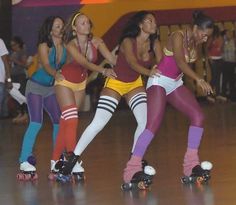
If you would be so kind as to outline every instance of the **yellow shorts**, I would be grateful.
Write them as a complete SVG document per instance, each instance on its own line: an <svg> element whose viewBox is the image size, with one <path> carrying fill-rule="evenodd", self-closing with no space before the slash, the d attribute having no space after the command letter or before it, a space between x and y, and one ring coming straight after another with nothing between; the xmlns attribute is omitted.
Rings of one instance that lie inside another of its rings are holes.
<svg viewBox="0 0 236 205"><path fill-rule="evenodd" d="M53 85L61 85L71 89L71 90L75 92L78 91L84 90L86 87L86 81L87 79L80 83L73 83L68 81L64 79L65 80L59 81L55 81L55 84Z"/></svg>
<svg viewBox="0 0 236 205"><path fill-rule="evenodd" d="M143 85L143 82L141 77L141 75L138 79L132 82L128 82L128 83L116 80L116 79L107 78L105 82L104 88L109 88L117 92L122 96L128 93L134 89L140 87L144 86Z"/></svg>

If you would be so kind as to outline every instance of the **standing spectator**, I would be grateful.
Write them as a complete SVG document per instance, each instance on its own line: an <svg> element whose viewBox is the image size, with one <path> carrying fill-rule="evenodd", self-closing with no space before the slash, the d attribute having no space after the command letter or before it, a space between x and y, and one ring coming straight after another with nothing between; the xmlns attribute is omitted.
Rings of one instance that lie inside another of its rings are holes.
<svg viewBox="0 0 236 205"><path fill-rule="evenodd" d="M12 51L10 55L10 61L12 65L11 72L11 77L13 82L21 84L20 85L20 91L24 96L25 92L25 89L27 80L26 73L27 56L26 52L24 48L24 44L23 40L20 37L16 36L11 39L11 43L10 43ZM21 106L18 102L17 104L17 108L18 114L12 121L14 123L28 122L27 106L24 102Z"/></svg>
<svg viewBox="0 0 236 205"><path fill-rule="evenodd" d="M211 70L211 85L214 90L216 95L216 99L221 101L225 101L228 99L221 95L221 93L220 78L222 73L223 63L223 42L224 44L223 38L221 34L220 30L218 26L214 25L212 37L209 40L207 44L207 53ZM211 102L215 102L215 100L213 97L209 96L208 95L207 100Z"/></svg>
<svg viewBox="0 0 236 205"><path fill-rule="evenodd" d="M233 95L233 93L235 90L235 84L234 86L235 80L234 71L236 64L236 44L235 40L233 36L233 32L229 30L225 30L224 33L224 38L223 57L224 62L223 71L223 75L222 92L223 96L227 97L227 87L229 84L229 90L228 95L231 99Z"/></svg>
<svg viewBox="0 0 236 205"><path fill-rule="evenodd" d="M3 105L6 97L6 88L10 88L9 89L12 87L10 75L9 69L10 71L10 67L8 59L8 51L3 40L1 38L0 41L0 116L3 117L4 117L8 114L4 113Z"/></svg>

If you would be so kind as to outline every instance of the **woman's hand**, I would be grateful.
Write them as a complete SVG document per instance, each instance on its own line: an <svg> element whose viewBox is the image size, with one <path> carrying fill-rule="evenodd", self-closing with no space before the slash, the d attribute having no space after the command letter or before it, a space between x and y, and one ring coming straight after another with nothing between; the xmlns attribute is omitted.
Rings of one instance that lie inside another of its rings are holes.
<svg viewBox="0 0 236 205"><path fill-rule="evenodd" d="M110 78L115 79L117 76L113 69L104 69L102 72L103 76L109 77Z"/></svg>
<svg viewBox="0 0 236 205"><path fill-rule="evenodd" d="M161 71L157 69L158 67L159 66L155 65L151 68L149 75L149 77L154 77L156 76L160 77Z"/></svg>
<svg viewBox="0 0 236 205"><path fill-rule="evenodd" d="M55 77L55 80L59 82L60 81L64 80L66 78L59 72L61 71L57 71L54 77Z"/></svg>
<svg viewBox="0 0 236 205"><path fill-rule="evenodd" d="M195 82L197 82L197 85L201 87L205 95L208 95L213 94L213 91L210 85L209 86L209 82L208 84L204 79L199 79Z"/></svg>

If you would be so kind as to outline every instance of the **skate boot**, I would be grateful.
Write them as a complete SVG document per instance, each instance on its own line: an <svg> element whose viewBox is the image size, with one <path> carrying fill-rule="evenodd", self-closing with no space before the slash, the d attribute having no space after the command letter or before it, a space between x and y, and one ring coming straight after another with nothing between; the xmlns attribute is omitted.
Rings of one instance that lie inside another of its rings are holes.
<svg viewBox="0 0 236 205"><path fill-rule="evenodd" d="M37 175L35 166L31 164L27 161L26 161L20 164L20 173L17 174L17 179L21 181L31 181L29 180L33 181L38 179L38 175Z"/></svg>
<svg viewBox="0 0 236 205"><path fill-rule="evenodd" d="M51 171L49 175L48 174L48 179L52 181L54 181L58 178L57 177L59 170L63 165L63 160L59 159L61 160L53 161L55 160L51 160Z"/></svg>
<svg viewBox="0 0 236 205"><path fill-rule="evenodd" d="M66 162L65 160L63 164L59 169L59 170L57 178L58 181L65 182L71 181L72 174L71 176L71 174L74 167L78 161L79 157L80 156L76 156L73 152L68 152L70 153L67 153L65 157L66 158ZM79 173L77 172L79 171L75 170L76 172L74 173Z"/></svg>
<svg viewBox="0 0 236 205"><path fill-rule="evenodd" d="M145 166L143 171L136 172L133 176L130 182L122 184L121 187L121 189L125 191L133 189L137 189L144 190L148 189L152 183L152 181L153 177L156 173L155 169L151 166Z"/></svg>
<svg viewBox="0 0 236 205"><path fill-rule="evenodd" d="M84 172L84 168L80 165L82 165L82 160L79 164L78 160L72 170L72 179L74 182L83 180L85 179Z"/></svg>
<svg viewBox="0 0 236 205"><path fill-rule="evenodd" d="M148 161L144 159L142 159L141 163L142 161L142 165L143 171L145 167L148 166Z"/></svg>
<svg viewBox="0 0 236 205"><path fill-rule="evenodd" d="M210 178L210 170L211 170L213 166L211 162L207 161L205 161L200 164L202 165L195 165L197 166L193 167L192 172L190 176L185 176L181 178L181 182L184 184L188 184L192 183L199 184L207 183Z"/></svg>

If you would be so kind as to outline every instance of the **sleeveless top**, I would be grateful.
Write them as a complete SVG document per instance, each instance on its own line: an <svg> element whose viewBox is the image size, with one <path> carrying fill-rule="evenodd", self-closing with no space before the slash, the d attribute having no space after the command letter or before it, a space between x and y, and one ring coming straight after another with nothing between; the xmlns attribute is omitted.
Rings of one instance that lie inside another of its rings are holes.
<svg viewBox="0 0 236 205"><path fill-rule="evenodd" d="M116 81L117 80L125 82L132 82L138 79L138 78L141 74L131 68L126 59L125 55L120 51L118 54L117 61L117 62L114 68L113 68L117 75ZM137 56L137 43L135 39L132 39L133 51L138 63L144 67L148 68L152 66L152 59L153 57L151 53L149 54L149 58L147 61L139 60Z"/></svg>
<svg viewBox="0 0 236 205"><path fill-rule="evenodd" d="M72 60L72 61L68 63L63 66L61 72L63 76L64 76L67 81L74 83L80 83L84 81L87 77L88 75L87 71L89 71L77 62L74 60ZM97 58L97 50L96 48L91 41L88 41L88 46L91 46L92 52L92 56L89 60L87 56L87 58L89 61L93 63L96 62ZM81 54L81 50L79 46L78 48Z"/></svg>
<svg viewBox="0 0 236 205"><path fill-rule="evenodd" d="M46 86L53 86L54 84L54 80L55 80L53 76L48 73L43 67L39 67L32 75L30 79L35 82L41 85ZM59 63L56 62L56 49L54 45L50 50L48 57L49 63L52 68L56 70L59 70L66 61L66 50L63 46L62 56L61 59Z"/></svg>
<svg viewBox="0 0 236 205"><path fill-rule="evenodd" d="M163 50L164 54L164 55L159 65L158 64L158 68L161 72L161 74L167 77L169 77L173 79L176 79L182 72L180 68L178 66L174 57L174 53L171 51L169 51L165 46ZM194 49L188 51L187 49L183 48L184 50L185 55L185 59L187 63L193 63L195 60L196 62L196 50ZM181 33L184 37L183 31L178 31L176 32L181 32ZM185 41L187 40L185 39L184 39Z"/></svg>

